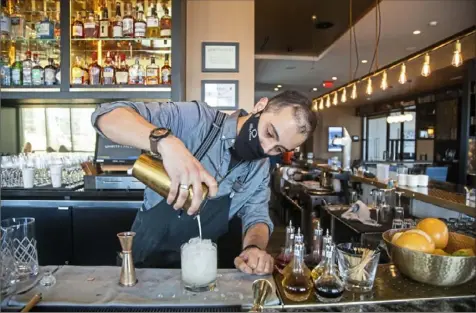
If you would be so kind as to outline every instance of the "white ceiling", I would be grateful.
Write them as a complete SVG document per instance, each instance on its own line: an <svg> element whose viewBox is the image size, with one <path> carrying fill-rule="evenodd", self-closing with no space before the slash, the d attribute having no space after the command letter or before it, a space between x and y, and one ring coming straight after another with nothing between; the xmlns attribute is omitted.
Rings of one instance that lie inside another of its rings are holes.
<svg viewBox="0 0 476 313"><path fill-rule="evenodd" d="M386 65L453 35L476 24L476 0L382 0L380 4L381 20L381 31L378 55L378 63L379 67ZM349 81L349 31L348 31L319 56L266 55L260 54L255 54L255 96L256 100L262 97L271 97L278 93L273 90L279 83L284 89L291 88L305 92L312 97L316 97L330 90L322 88L322 82L336 76L337 80L334 88L343 85ZM367 59L367 64L360 63L355 79L368 73L371 61L374 53L376 36L376 8L374 8L356 24L355 28L359 55L360 60ZM355 49L353 46L352 51L353 66L352 73L355 69L356 63ZM429 21L438 21L437 26L429 26ZM420 30L421 34L413 36L413 30ZM317 92L310 91L314 87L319 87Z"/></svg>

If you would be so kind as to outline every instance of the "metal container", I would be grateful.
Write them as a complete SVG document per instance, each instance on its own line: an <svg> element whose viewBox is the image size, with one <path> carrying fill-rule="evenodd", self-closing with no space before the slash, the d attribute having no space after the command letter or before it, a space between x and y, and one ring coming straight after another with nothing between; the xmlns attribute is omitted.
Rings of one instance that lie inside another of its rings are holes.
<svg viewBox="0 0 476 313"><path fill-rule="evenodd" d="M168 196L171 184L171 180L166 171L161 160L148 154L141 154L134 164L132 170L132 175L147 186L165 198ZM188 210L191 205L193 194L192 186L188 191L188 196L183 206L183 210ZM202 201L208 196L208 187L202 183Z"/></svg>
<svg viewBox="0 0 476 313"><path fill-rule="evenodd" d="M436 255L408 249L397 246L391 243L391 239L394 234L403 230L394 228L383 233L383 238L393 262L400 272L409 277L419 282L437 286L456 286L467 282L473 279L476 275L476 256L460 257ZM460 249L467 248L475 249L475 239L471 237L456 233L450 232L449 237L448 245L445 249L446 252L452 253Z"/></svg>
<svg viewBox="0 0 476 313"><path fill-rule="evenodd" d="M320 177L320 181L321 187L326 188L332 189L333 185L332 184L332 174L329 174L331 173L325 171L321 171Z"/></svg>

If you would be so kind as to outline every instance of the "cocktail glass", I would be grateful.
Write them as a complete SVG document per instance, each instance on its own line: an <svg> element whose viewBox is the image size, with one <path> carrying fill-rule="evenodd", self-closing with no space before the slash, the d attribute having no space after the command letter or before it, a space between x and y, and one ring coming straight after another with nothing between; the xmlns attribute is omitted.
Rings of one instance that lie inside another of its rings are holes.
<svg viewBox="0 0 476 313"><path fill-rule="evenodd" d="M181 246L181 268L182 280L185 290L193 292L201 292L213 290L216 286L217 272L217 246L209 240L201 240L198 238L192 238L189 242L185 243Z"/></svg>

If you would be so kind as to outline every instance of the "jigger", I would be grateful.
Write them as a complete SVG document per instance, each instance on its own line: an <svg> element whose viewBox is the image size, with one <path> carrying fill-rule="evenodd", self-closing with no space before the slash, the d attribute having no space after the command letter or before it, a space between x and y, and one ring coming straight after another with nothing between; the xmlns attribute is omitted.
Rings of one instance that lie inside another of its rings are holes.
<svg viewBox="0 0 476 313"><path fill-rule="evenodd" d="M253 292L253 299L254 297L253 305L249 312L262 312L266 301L273 289L271 284L268 280L264 279L259 279L254 281L252 286Z"/></svg>
<svg viewBox="0 0 476 313"><path fill-rule="evenodd" d="M136 277L134 264L132 257L132 251L133 239L136 234L133 232L122 232L117 234L122 248L122 266L120 276L119 284L126 287L131 287L135 285L138 281Z"/></svg>

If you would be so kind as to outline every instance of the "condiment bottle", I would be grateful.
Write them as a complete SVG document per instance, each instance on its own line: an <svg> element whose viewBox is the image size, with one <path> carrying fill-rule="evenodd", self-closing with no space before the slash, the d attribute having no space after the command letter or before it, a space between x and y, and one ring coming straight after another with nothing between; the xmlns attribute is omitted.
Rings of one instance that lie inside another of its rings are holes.
<svg viewBox="0 0 476 313"><path fill-rule="evenodd" d="M292 258L293 254L294 239L295 233L295 228L296 227L292 226L292 221L290 221L288 226L286 228L286 232L285 245L283 249L282 247L282 251L275 259L275 263L278 268L278 269L282 270L283 269L288 265Z"/></svg>
<svg viewBox="0 0 476 313"><path fill-rule="evenodd" d="M337 274L335 270L335 264L334 260L335 250L335 244L330 244L326 246L326 250L324 258L324 270L315 283L315 288L317 297L320 301L327 302L338 302L341 298L344 291L344 285L342 281Z"/></svg>
<svg viewBox="0 0 476 313"><path fill-rule="evenodd" d="M304 236L301 232L299 227L294 240L295 244L302 244L305 248L304 241ZM288 274L293 270L294 262L294 257L293 257L285 268L283 269L282 274L284 276ZM311 275L311 271L308 267L304 262L302 267L303 269L304 274L308 277L312 276ZM304 247L304 252L302 253L305 253L305 249ZM304 257L303 255L303 259L304 261Z"/></svg>
<svg viewBox="0 0 476 313"><path fill-rule="evenodd" d="M312 246L312 250L310 254L306 256L305 262L308 267L313 268L321 261L322 252L323 234L323 230L320 226L320 222L318 220L317 222L314 229L313 235Z"/></svg>

